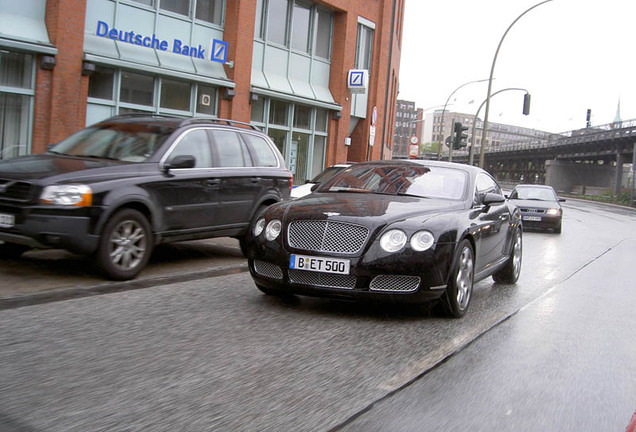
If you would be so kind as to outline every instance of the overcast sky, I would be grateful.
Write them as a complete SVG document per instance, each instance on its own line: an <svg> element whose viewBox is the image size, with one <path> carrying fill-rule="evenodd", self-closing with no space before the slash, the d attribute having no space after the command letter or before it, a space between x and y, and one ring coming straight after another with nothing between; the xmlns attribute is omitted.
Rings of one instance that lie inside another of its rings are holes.
<svg viewBox="0 0 636 432"><path fill-rule="evenodd" d="M506 91L492 98L488 121L534 128L551 132L562 132L585 127L587 108L592 109L592 125L608 124L614 120L619 99L622 120L636 119L636 0L552 0L528 12L513 25L504 39L495 64L492 93L510 87L526 88L531 95L531 112L529 116L522 115L523 91ZM541 0L406 0L400 76L400 89L398 98L415 102L417 107L425 109L444 104L452 91L466 82L488 78L497 46L506 30L517 17ZM468 85L456 92L448 110L474 115L487 94L487 82ZM483 107L479 118L485 117Z"/></svg>

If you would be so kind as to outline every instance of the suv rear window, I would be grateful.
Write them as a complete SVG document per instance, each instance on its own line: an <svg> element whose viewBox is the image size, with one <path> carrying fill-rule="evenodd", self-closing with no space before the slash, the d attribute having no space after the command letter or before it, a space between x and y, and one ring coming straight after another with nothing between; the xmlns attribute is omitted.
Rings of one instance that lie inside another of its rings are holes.
<svg viewBox="0 0 636 432"><path fill-rule="evenodd" d="M248 142L256 158L255 165L262 167L278 167L278 160L271 147L265 139L261 137L247 133L242 136L248 141Z"/></svg>

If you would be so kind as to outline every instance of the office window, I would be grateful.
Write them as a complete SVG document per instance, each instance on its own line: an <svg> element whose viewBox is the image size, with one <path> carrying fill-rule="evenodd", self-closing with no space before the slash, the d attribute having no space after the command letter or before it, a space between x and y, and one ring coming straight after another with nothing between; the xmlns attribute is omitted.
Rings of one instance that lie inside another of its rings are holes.
<svg viewBox="0 0 636 432"><path fill-rule="evenodd" d="M267 27L267 39L271 42L286 46L287 21L288 13L287 11L288 5L288 0L269 0L269 7Z"/></svg>
<svg viewBox="0 0 636 432"><path fill-rule="evenodd" d="M190 83L166 79L162 79L161 84L161 99L160 106L163 108L175 109L185 111L190 110L190 98L191 94Z"/></svg>
<svg viewBox="0 0 636 432"><path fill-rule="evenodd" d="M114 69L97 66L94 73L90 77L89 82L88 97L110 100L113 98Z"/></svg>
<svg viewBox="0 0 636 432"><path fill-rule="evenodd" d="M197 19L212 23L219 25L223 25L223 10L224 0L197 0L196 5L196 13L195 15Z"/></svg>
<svg viewBox="0 0 636 432"><path fill-rule="evenodd" d="M294 2L292 28L292 39L291 37L292 48L300 51L307 52L309 51L309 37L311 6L298 2Z"/></svg>
<svg viewBox="0 0 636 432"><path fill-rule="evenodd" d="M316 13L314 38L315 42L314 54L318 57L329 59L330 57L331 40L332 30L332 23L333 19L331 14L321 9L317 9Z"/></svg>
<svg viewBox="0 0 636 432"><path fill-rule="evenodd" d="M152 76L143 75L131 72L123 72L121 80L120 101L141 105L153 106L154 80Z"/></svg>

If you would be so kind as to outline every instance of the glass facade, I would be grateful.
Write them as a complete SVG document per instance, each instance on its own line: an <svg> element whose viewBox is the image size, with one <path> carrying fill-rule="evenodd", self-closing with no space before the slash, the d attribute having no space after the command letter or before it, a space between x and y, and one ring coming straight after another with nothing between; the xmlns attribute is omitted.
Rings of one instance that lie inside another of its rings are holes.
<svg viewBox="0 0 636 432"><path fill-rule="evenodd" d="M294 176L294 184L302 185L324 169L327 135L327 126L328 110L300 104L274 99L259 97L258 100L252 102L252 123L263 128L272 139L284 157L288 167Z"/></svg>
<svg viewBox="0 0 636 432"><path fill-rule="evenodd" d="M217 116L218 88L208 85L192 82L177 80L170 77L166 77L110 68L99 65L89 79L89 85L87 113L87 124L91 124L117 114L137 112L159 113L177 115L185 117L200 116Z"/></svg>
<svg viewBox="0 0 636 432"><path fill-rule="evenodd" d="M31 128L34 93L34 84L35 62L34 55L0 49L0 159L7 159L30 153L31 141Z"/></svg>

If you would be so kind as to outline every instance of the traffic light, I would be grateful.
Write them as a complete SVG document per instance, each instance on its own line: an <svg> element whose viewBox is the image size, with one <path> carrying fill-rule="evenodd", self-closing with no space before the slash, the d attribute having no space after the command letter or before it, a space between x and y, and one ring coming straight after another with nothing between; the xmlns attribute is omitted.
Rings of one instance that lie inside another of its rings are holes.
<svg viewBox="0 0 636 432"><path fill-rule="evenodd" d="M463 126L461 122L455 122L454 125L453 148L456 150L467 146L467 142L465 141L468 136L462 132L468 130L468 126Z"/></svg>
<svg viewBox="0 0 636 432"><path fill-rule="evenodd" d="M530 111L530 107L531 97L529 93L526 93L524 96L523 107L523 114L525 115L529 115Z"/></svg>

